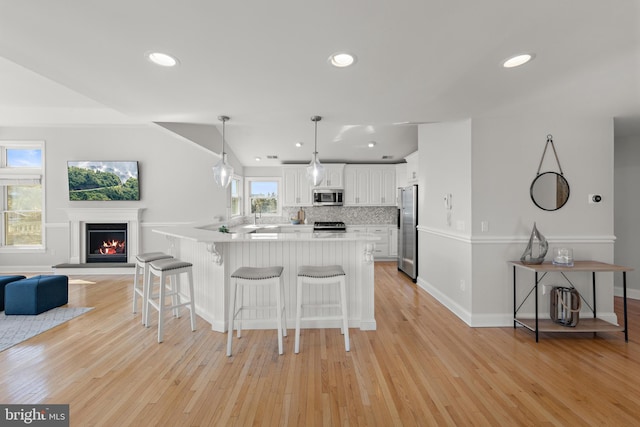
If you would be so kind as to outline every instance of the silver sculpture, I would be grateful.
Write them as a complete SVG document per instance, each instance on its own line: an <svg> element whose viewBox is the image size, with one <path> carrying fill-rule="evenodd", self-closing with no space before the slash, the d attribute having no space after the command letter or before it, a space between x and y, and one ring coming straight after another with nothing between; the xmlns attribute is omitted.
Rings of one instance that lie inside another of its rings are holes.
<svg viewBox="0 0 640 427"><path fill-rule="evenodd" d="M523 264L541 264L543 263L548 250L548 243L546 239L538 230L534 221L532 233L526 248L520 259Z"/></svg>

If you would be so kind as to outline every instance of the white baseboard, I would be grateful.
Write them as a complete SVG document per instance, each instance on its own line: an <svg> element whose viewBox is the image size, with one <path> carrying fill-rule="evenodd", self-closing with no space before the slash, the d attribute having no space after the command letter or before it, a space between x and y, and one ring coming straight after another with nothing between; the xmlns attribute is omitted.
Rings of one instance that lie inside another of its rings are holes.
<svg viewBox="0 0 640 427"><path fill-rule="evenodd" d="M513 327L513 317L512 313L479 314L474 315L470 313L462 307L456 302L452 300L426 281L419 277L416 284L431 295L468 325L471 327ZM618 324L618 316L614 313L604 313L598 312L598 318L614 324ZM535 318L535 313L519 313L518 316L524 318ZM591 317L593 313L585 312L580 312L581 317L586 318ZM540 319L549 318L548 313L539 313ZM630 298L631 291L628 290L628 298ZM622 296L622 289L620 289L620 296ZM639 295L640 292L633 290Z"/></svg>
<svg viewBox="0 0 640 427"><path fill-rule="evenodd" d="M630 289L627 285L627 298L629 299L640 300L640 290L634 289ZM614 296L621 297L623 296L623 288L621 287L614 287Z"/></svg>
<svg viewBox="0 0 640 427"><path fill-rule="evenodd" d="M34 273L49 274L53 274L53 269L51 265L43 266L32 265L28 266L21 265L19 266L0 266L0 274L17 274Z"/></svg>
<svg viewBox="0 0 640 427"><path fill-rule="evenodd" d="M468 325L472 327L472 321L471 314L457 303L442 293L436 288L426 281L420 277L418 277L416 284L421 288L431 295L448 309L452 312Z"/></svg>
<svg viewBox="0 0 640 427"><path fill-rule="evenodd" d="M134 267L118 267L116 268L56 268L52 269L52 274L60 275L73 276L96 275L131 275L133 278L134 271Z"/></svg>
<svg viewBox="0 0 640 427"><path fill-rule="evenodd" d="M49 265L45 266L28 266L22 265L20 266L4 266L0 267L0 274L26 274L35 273L57 275L65 275L69 276L80 275L118 275L129 274L133 275L134 267L104 268L95 267L97 268L65 268L61 267L55 268Z"/></svg>
<svg viewBox="0 0 640 427"><path fill-rule="evenodd" d="M242 321L242 330L256 330L275 329L275 319L246 319ZM341 320L316 320L314 321L303 321L301 324L301 329L308 329L341 328ZM372 330L376 330L376 321L365 321L349 320L349 329ZM227 329L227 322L210 322L213 330L219 332L225 332ZM288 318L285 326L287 330L295 329L295 319L290 319Z"/></svg>

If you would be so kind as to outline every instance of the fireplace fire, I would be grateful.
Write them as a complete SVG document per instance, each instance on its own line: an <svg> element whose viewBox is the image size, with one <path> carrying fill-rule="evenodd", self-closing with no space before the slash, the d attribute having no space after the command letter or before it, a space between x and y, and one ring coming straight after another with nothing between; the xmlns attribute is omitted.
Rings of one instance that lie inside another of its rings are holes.
<svg viewBox="0 0 640 427"><path fill-rule="evenodd" d="M106 224L86 224L86 263L93 263L112 262L121 263L127 263L127 223L108 223Z"/></svg>
<svg viewBox="0 0 640 427"><path fill-rule="evenodd" d="M103 242L101 247L98 250L100 254L105 255L112 255L125 252L125 241L112 240L107 242Z"/></svg>

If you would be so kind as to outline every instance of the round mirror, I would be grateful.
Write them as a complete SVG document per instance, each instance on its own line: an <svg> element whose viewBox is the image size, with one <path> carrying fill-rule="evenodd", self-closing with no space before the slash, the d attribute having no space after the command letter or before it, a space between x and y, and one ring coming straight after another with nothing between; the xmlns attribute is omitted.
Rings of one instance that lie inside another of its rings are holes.
<svg viewBox="0 0 640 427"><path fill-rule="evenodd" d="M530 191L531 198L536 206L547 211L553 211L559 209L565 205L568 200L570 191L568 182L562 175L555 172L544 172L536 177L531 184Z"/></svg>

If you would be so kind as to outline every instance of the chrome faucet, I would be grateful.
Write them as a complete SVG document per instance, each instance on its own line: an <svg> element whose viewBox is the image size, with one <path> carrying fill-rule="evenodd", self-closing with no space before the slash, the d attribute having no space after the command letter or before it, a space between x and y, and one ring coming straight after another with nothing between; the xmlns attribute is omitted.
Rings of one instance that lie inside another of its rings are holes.
<svg viewBox="0 0 640 427"><path fill-rule="evenodd" d="M253 225L257 225L258 212L256 210L254 213L254 221ZM260 219L261 217L261 211L260 213Z"/></svg>

